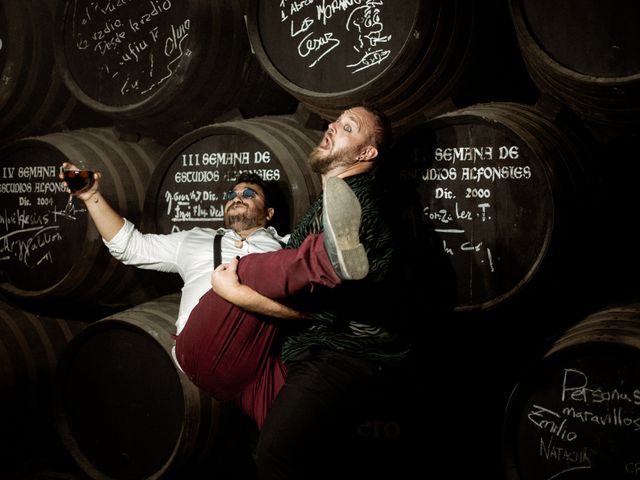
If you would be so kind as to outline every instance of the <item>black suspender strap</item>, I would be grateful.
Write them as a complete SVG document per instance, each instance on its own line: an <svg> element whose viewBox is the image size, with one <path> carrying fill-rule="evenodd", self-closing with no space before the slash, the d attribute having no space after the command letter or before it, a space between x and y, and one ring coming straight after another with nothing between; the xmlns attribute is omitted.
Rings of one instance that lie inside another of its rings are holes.
<svg viewBox="0 0 640 480"><path fill-rule="evenodd" d="M214 235L213 248L213 265L214 269L218 267L222 262L221 251L221 243L223 235L217 233Z"/></svg>

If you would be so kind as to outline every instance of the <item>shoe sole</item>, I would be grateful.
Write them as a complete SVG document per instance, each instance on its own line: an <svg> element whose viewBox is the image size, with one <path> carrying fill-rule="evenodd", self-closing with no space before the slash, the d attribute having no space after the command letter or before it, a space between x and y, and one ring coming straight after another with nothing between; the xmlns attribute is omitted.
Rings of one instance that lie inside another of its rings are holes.
<svg viewBox="0 0 640 480"><path fill-rule="evenodd" d="M361 207L357 198L351 189L343 180L336 177L330 177L325 185L324 200L324 230L325 236L329 235L331 240L336 247L337 261L341 271L337 273L344 279L355 280L364 278L369 273L369 264L365 249L359 240L359 231L361 220Z"/></svg>

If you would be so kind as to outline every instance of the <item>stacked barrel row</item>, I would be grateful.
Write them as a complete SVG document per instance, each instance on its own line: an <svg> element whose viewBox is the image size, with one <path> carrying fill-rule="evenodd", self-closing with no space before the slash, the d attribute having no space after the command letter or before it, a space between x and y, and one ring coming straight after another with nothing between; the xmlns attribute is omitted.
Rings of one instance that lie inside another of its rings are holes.
<svg viewBox="0 0 640 480"><path fill-rule="evenodd" d="M54 25L52 18L55 14L57 0L36 0L29 2L5 1L0 6L0 76L1 80L0 97L0 144L26 135L41 134L90 121L93 125L104 124L104 119L83 106L71 93L56 70L53 49Z"/></svg>
<svg viewBox="0 0 640 480"><path fill-rule="evenodd" d="M506 478L516 480L569 477L574 478L630 478L638 473L634 447L637 443L637 404L638 330L640 319L637 306L639 259L628 228L633 224L634 194L638 168L634 150L640 137L640 67L637 54L640 36L631 24L640 13L638 3L622 1L606 5L596 2L555 2L510 0L511 14L519 45L529 73L539 90L579 118L596 141L589 149L593 155L578 156L581 166L595 158L597 184L588 188L589 195L575 195L572 215L583 214L581 222L573 226L584 232L575 237L572 251L580 245L584 246L572 268L576 271L556 289L564 294L548 308L545 316L537 314L536 321L544 322L553 319L552 323L531 347L520 368L503 417L501 450ZM577 295L565 297L565 291L576 291Z"/></svg>
<svg viewBox="0 0 640 480"><path fill-rule="evenodd" d="M527 376L507 405L508 392L543 341L622 294L617 278L633 265L631 236L615 237L594 220L618 225L627 221L635 162L615 155L639 138L637 32L628 20L637 17L638 7L628 0L605 5L597 2L497 1L416 1L283 2L279 0L155 0L147 2L35 1L0 4L0 142L2 218L2 293L12 322L39 322L48 317L81 334L65 336L47 351L49 374L37 377L16 367L11 372L21 383L26 375L34 388L13 390L12 402L30 405L50 396L63 449L90 478L161 478L177 475L204 459L215 460L222 476L225 439L244 455L233 414L195 389L172 363L168 349L178 302L179 278L124 267L111 258L78 199L73 220L59 215L68 195L57 179L60 163L83 160L103 174L102 191L116 209L147 232L166 233L198 226L215 228L222 225L222 195L241 171L252 170L281 186L279 232L289 232L321 189L319 180L306 166L307 155L319 139L324 123L355 103L372 102L387 112L398 136L380 176L397 207L397 220L411 224L404 245L417 267L415 293L429 307L410 313L421 326L422 380L409 403L442 414L414 416L412 452L418 457L435 428L442 443L437 457L446 469L449 459L464 470L448 443L460 445L459 432L469 430L462 403L469 391L483 391L474 408L488 412L465 437L464 449L471 471L534 480L593 463L625 465L627 436L616 437L609 450L585 441L580 451L547 419L538 421L544 391L558 376L545 367L532 381ZM592 369L617 376L617 349L581 369L583 349L567 348L571 356L561 373L578 371L604 385ZM454 338L455 362L442 362L431 346L433 338ZM42 351L21 341L12 362L40 363ZM397 438L392 419L368 421L376 431ZM4 438L34 435L17 421L7 427ZM500 425L505 404L507 408L504 451L500 451ZM625 346L635 330L628 321L622 327ZM448 401L426 390L430 378ZM459 364L474 364L474 375L453 367ZM609 328L616 322L601 322L596 337ZM52 371L62 355L55 383ZM489 349L501 360L489 360Z"/></svg>
<svg viewBox="0 0 640 480"><path fill-rule="evenodd" d="M288 231L291 223L299 220L310 200L319 193L319 182L299 159L307 156L320 137L319 131L305 129L294 116L272 116L213 124L191 132L166 149L146 137L135 142L118 139L111 128L83 129L15 140L2 149L5 171L12 173L2 197L5 208L5 277L0 286L4 295L20 307L83 321L85 329L64 352L56 398L63 423L59 423L62 444L86 473L97 478L157 478L182 467L196 450L201 435L214 435L216 431L168 434L164 448L149 448L149 442L139 442L139 437L160 438L144 425L126 420L138 414L157 420L148 410L156 397L137 398L156 391L140 380L133 381L121 372L123 361L131 375L152 379L163 368L170 370L161 376L178 384L176 396L168 396L160 404L174 409L175 421L191 423L192 409L221 408L210 398L206 407L178 404L197 394L179 390L190 382L173 364L168 347L154 356L140 347L135 355L118 350L118 345L131 343L130 338L120 338L119 329L130 330L143 344L161 342L156 350L171 342L179 299L167 299L157 305L153 299L179 289L179 279L122 265L109 255L82 203L75 199L72 219L58 214L69 196L57 178L59 164L90 158L95 169L102 172L101 192L112 206L147 232L165 233L193 227L217 228L223 225L222 195L242 171L253 171L280 184L281 230ZM115 429L107 434L104 426L97 428L86 415L96 412ZM103 399L84 404L87 409L77 409L78 390ZM122 398L119 402L93 390L88 378ZM90 347L88 338L103 337L104 349ZM111 310L123 312L109 323L100 319ZM94 363L74 352L87 349L95 358ZM96 441L114 445L113 450L92 447ZM161 414L158 429L165 427L167 419ZM137 320L147 327L130 327ZM123 454L132 460L120 464ZM157 385L157 391L164 391L167 385ZM153 365L162 356L164 363ZM144 364L139 357L150 357ZM203 428L215 428L207 422Z"/></svg>
<svg viewBox="0 0 640 480"><path fill-rule="evenodd" d="M102 173L101 192L116 210L148 232L166 233L195 226L215 228L222 226L222 194L242 171L251 170L279 183L282 191L279 230L287 232L319 190L319 180L308 173L304 159L320 137L317 131L303 127L309 117L293 117L296 102L268 77L250 51L241 2L140 2L127 4L54 1L40 2L5 2L0 7L1 26L2 112L2 257L3 331L16 332L5 336L3 390L12 421L3 424L3 478L30 474L30 465L61 451L89 478L158 478L181 474L205 464L224 477L251 465L249 446L240 423L231 428L235 414L201 393L175 368L169 352L179 298L165 295L179 289L179 279L123 266L109 256L81 201L75 200L71 219L60 214L69 194L57 178L61 162L84 163ZM77 122L79 106L89 113ZM188 132L189 136L166 148Z"/></svg>

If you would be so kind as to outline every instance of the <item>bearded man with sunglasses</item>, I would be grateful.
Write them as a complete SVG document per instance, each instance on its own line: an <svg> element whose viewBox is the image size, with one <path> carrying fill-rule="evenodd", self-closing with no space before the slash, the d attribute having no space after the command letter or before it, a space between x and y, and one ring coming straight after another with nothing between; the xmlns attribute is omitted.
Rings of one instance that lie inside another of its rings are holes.
<svg viewBox="0 0 640 480"><path fill-rule="evenodd" d="M272 205L271 185L263 181L257 174L246 172L239 175L232 189L224 194L224 228L214 229L196 227L188 230L166 234L143 234L129 221L116 212L101 195L99 188L101 173L96 172L94 185L87 191L75 195L83 201L105 244L114 257L125 264L151 270L178 273L184 281L176 324L176 334L180 333L188 319L190 313L202 295L210 289L210 274L214 264L214 236L220 239L220 263L226 263L250 253L268 252L281 249L288 239L280 236L273 226L267 226L276 213ZM62 168L73 169L75 165L64 163Z"/></svg>

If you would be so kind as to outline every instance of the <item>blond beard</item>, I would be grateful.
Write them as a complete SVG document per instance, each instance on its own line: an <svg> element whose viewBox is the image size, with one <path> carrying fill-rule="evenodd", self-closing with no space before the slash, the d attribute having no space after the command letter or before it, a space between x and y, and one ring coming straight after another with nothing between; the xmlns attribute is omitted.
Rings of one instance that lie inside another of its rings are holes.
<svg viewBox="0 0 640 480"><path fill-rule="evenodd" d="M322 156L321 151L316 147L314 148L309 156L309 167L316 173L323 174L337 167L343 166L347 167L357 162L356 157L358 152L362 149L362 145L351 147L345 147L341 150L325 156Z"/></svg>

